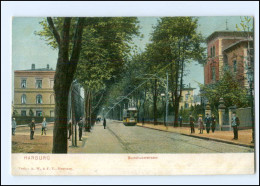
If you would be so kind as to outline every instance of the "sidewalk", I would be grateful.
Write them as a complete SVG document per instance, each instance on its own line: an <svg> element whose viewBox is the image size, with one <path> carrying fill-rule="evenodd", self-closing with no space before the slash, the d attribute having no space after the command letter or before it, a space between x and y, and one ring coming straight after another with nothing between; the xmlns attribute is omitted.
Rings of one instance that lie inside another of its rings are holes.
<svg viewBox="0 0 260 186"><path fill-rule="evenodd" d="M68 146L69 146L68 151L69 154L76 153L112 153L110 152L117 153L125 153L125 150L114 135L112 135L108 128L104 129L103 124L104 123L100 122L95 124L91 131L92 132L83 132L82 139L82 141L77 141L77 147L73 147L71 141L69 141ZM77 135L77 140L79 140L78 137L78 132Z"/></svg>
<svg viewBox="0 0 260 186"><path fill-rule="evenodd" d="M239 130L238 133L239 140L233 140L233 131L216 131L213 134L211 130L209 134L208 135L205 129L203 133L204 134L199 134L199 132L197 128L195 128L195 133L191 134L190 132L190 128L186 127L178 127L168 126L168 129L163 125L146 124L142 125L142 123L138 123L137 126L142 127L149 128L157 130L165 131L169 132L178 133L183 135L195 137L204 139L217 141L227 143L245 146L248 147L254 147L254 144L251 143L252 139L252 129L243 130Z"/></svg>

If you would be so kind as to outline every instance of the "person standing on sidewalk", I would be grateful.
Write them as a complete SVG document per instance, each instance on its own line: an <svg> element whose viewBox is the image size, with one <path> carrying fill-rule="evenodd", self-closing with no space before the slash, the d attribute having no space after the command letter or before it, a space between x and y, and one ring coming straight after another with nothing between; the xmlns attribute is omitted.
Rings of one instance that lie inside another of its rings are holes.
<svg viewBox="0 0 260 186"><path fill-rule="evenodd" d="M30 138L31 140L35 138L33 138L34 136L35 126L35 122L34 118L32 118L32 122L29 124L30 130Z"/></svg>
<svg viewBox="0 0 260 186"><path fill-rule="evenodd" d="M198 120L198 128L200 131L199 135L200 134L203 134L204 126L202 116L200 113Z"/></svg>
<svg viewBox="0 0 260 186"><path fill-rule="evenodd" d="M209 135L210 129L211 119L208 113L207 112L205 120L206 126L206 130Z"/></svg>
<svg viewBox="0 0 260 186"><path fill-rule="evenodd" d="M68 132L69 132L69 136L68 139L70 140L72 133L72 128L71 130L72 124L72 120L69 120L69 122L67 126Z"/></svg>
<svg viewBox="0 0 260 186"><path fill-rule="evenodd" d="M193 116L192 115L191 113L190 116L190 123L191 133L195 133L194 124L195 120Z"/></svg>
<svg viewBox="0 0 260 186"><path fill-rule="evenodd" d="M82 138L81 140L82 136L82 132L84 125L82 117L80 117L80 121L78 122L79 132L79 141L82 141Z"/></svg>
<svg viewBox="0 0 260 186"><path fill-rule="evenodd" d="M104 117L103 124L105 130L106 128L106 119Z"/></svg>
<svg viewBox="0 0 260 186"><path fill-rule="evenodd" d="M46 118L43 118L42 127L42 131L41 135L43 135L43 132L46 136L46 132L47 128L46 129L47 125Z"/></svg>
<svg viewBox="0 0 260 186"><path fill-rule="evenodd" d="M15 117L14 119L13 117L12 124L12 135L15 135L16 125Z"/></svg>
<svg viewBox="0 0 260 186"><path fill-rule="evenodd" d="M179 116L179 120L178 118L179 122L181 128L182 126L182 116Z"/></svg>
<svg viewBox="0 0 260 186"><path fill-rule="evenodd" d="M231 126L233 127L234 137L233 139L236 140L238 139L238 127L240 124L239 118L236 116L236 112L233 112L233 118L232 116Z"/></svg>
<svg viewBox="0 0 260 186"><path fill-rule="evenodd" d="M211 121L211 128L213 133L214 133L216 126L216 118L214 114L212 114Z"/></svg>

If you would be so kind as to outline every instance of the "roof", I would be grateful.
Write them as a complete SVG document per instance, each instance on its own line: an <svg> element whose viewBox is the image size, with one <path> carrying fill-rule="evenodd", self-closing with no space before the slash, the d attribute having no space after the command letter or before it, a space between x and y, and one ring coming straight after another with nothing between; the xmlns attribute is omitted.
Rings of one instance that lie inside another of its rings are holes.
<svg viewBox="0 0 260 186"><path fill-rule="evenodd" d="M37 68L39 69L35 69L21 70L22 71L56 71L51 68L47 69L49 68Z"/></svg>
<svg viewBox="0 0 260 186"><path fill-rule="evenodd" d="M253 39L244 39L246 40L241 40L234 43L230 45L224 49L222 50L225 51L229 50L238 45L242 43L247 43L249 40L249 42L253 42Z"/></svg>
<svg viewBox="0 0 260 186"><path fill-rule="evenodd" d="M214 32L206 38L206 42L210 42L208 41L212 40L217 37L224 36L239 37L246 37L245 35L246 33L253 34L252 32L236 31L232 31L227 30L223 31L216 31Z"/></svg>

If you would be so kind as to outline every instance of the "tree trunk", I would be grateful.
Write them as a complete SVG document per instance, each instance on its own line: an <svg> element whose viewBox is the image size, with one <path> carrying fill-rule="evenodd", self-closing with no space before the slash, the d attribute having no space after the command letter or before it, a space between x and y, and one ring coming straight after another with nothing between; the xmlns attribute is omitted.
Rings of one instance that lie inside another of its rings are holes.
<svg viewBox="0 0 260 186"><path fill-rule="evenodd" d="M53 132L53 146L52 153L67 153L67 116L68 98L70 86L73 80L73 77L76 70L77 65L79 58L81 47L81 42L84 23L85 18L78 18L78 20L74 35L73 41L73 47L70 59L69 61L69 54L70 30L71 18L66 17L64 19L61 38L55 27L51 18L49 16L47 19L50 29L54 36L58 44L59 48L58 58L54 80L55 104L55 122Z"/></svg>
<svg viewBox="0 0 260 186"><path fill-rule="evenodd" d="M153 99L154 97L153 102L153 104L154 108L153 106L154 110L154 123L156 126L157 122L157 79L155 79L154 84L154 94Z"/></svg>

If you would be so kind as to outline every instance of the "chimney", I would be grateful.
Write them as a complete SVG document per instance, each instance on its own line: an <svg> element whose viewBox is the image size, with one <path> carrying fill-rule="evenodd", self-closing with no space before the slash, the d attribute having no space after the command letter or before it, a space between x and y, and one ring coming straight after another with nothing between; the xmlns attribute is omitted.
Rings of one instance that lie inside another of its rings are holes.
<svg viewBox="0 0 260 186"><path fill-rule="evenodd" d="M49 64L47 64L47 69L49 69Z"/></svg>
<svg viewBox="0 0 260 186"><path fill-rule="evenodd" d="M35 64L32 64L31 69L34 70L35 70Z"/></svg>

